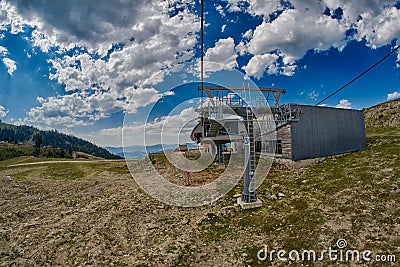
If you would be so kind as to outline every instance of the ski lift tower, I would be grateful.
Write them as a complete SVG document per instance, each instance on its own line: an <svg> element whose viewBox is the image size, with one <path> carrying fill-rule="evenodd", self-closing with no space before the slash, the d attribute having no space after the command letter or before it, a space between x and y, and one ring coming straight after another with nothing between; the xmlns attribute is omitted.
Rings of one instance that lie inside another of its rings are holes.
<svg viewBox="0 0 400 267"><path fill-rule="evenodd" d="M196 110L199 114L197 126L192 130L191 139L196 142L201 144L203 140L213 141L216 146L216 161L223 164L223 157L222 148L224 144L237 141L243 142L245 166L244 177L244 188L242 193L242 197L237 200L243 209L257 207L261 206L261 202L256 195L256 140L260 140L262 134L257 117L262 118L260 122L269 124L270 131L274 131L278 127L297 119L299 113L296 106L284 105L279 107L279 101L281 94L287 93L284 89L270 88L266 88L207 86L198 86L198 91L205 91L208 98L207 104L202 104L200 108ZM231 128L236 122L236 127L227 134L226 128ZM241 117L235 120L225 115L235 115ZM245 131L241 133L239 124L244 125Z"/></svg>

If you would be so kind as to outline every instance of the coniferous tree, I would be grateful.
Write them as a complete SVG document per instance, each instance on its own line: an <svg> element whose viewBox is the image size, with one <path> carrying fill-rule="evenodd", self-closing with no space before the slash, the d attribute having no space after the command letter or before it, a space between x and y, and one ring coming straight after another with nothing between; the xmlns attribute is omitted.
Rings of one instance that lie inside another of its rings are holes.
<svg viewBox="0 0 400 267"><path fill-rule="evenodd" d="M43 141L42 136L40 134L36 134L34 138L35 144L35 156L39 156L40 152L40 147Z"/></svg>

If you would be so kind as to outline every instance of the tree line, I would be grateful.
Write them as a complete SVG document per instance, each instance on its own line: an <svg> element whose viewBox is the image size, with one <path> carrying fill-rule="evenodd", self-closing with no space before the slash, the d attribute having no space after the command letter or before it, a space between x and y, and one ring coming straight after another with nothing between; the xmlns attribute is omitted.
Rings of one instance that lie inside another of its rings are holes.
<svg viewBox="0 0 400 267"><path fill-rule="evenodd" d="M24 146L28 144L33 147L33 155L38 157L41 153L41 148L44 147L57 149L61 149L64 151L59 153L65 157L72 156L73 151L81 152L107 159L120 159L120 157L111 153L105 149L98 146L90 142L74 136L61 133L56 130L43 131L31 126L22 125L18 126L4 123L0 123L0 141L4 141L13 144L24 143Z"/></svg>

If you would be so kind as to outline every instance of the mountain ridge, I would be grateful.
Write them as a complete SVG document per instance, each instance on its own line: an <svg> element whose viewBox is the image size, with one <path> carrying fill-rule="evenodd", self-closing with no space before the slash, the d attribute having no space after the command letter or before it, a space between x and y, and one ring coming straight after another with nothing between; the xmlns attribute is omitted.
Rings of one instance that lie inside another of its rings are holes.
<svg viewBox="0 0 400 267"><path fill-rule="evenodd" d="M54 130L50 130L44 131L32 126L24 125L16 125L0 122L0 141L6 142L3 144L13 144L28 147L34 146L35 142L35 136L40 135L42 139L41 145L44 147L57 148L65 150L65 151L72 150L76 152L81 152L105 159L120 159L120 156L112 154L107 150L81 138L71 135L64 134Z"/></svg>

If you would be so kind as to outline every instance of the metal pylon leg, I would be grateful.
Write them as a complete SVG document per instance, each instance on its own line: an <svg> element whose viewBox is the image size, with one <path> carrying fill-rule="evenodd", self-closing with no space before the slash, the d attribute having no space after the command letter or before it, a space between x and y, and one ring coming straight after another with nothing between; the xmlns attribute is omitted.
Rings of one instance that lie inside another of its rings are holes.
<svg viewBox="0 0 400 267"><path fill-rule="evenodd" d="M248 135L244 140L245 162L246 166L244 174L244 189L242 193L242 201L248 203L257 201L257 198L255 190L256 182L255 169L256 165L255 148L254 132L253 117L253 112L249 107L247 110L247 123L245 124L247 129Z"/></svg>

